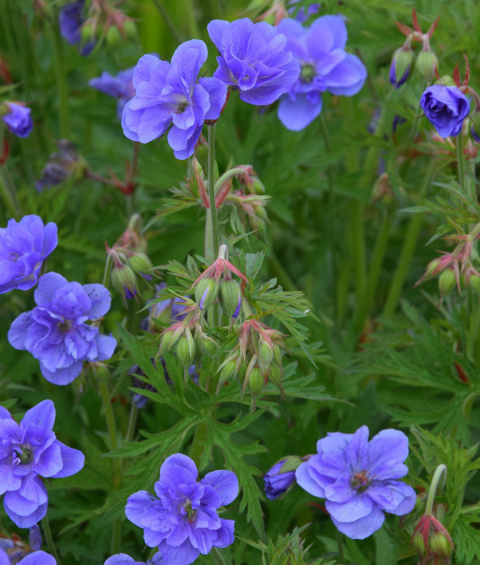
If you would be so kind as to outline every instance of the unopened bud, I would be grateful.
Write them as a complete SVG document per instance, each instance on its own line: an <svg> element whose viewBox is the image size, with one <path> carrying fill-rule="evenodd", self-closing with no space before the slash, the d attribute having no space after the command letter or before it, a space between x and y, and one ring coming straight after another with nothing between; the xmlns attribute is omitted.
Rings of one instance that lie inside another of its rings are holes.
<svg viewBox="0 0 480 565"><path fill-rule="evenodd" d="M392 85L396 88L398 88L407 81L412 69L415 59L415 55L413 51L410 47L403 47L396 50L393 57L391 65L389 78Z"/></svg>
<svg viewBox="0 0 480 565"><path fill-rule="evenodd" d="M213 339L206 337L201 341L201 347L204 352L210 356L213 357L217 351L218 351L219 347Z"/></svg>
<svg viewBox="0 0 480 565"><path fill-rule="evenodd" d="M220 286L220 294L219 294L222 306L228 316L236 318L239 313L239 301L241 303L241 290L239 285L235 280L230 279L222 282Z"/></svg>
<svg viewBox="0 0 480 565"><path fill-rule="evenodd" d="M476 110L473 114L471 118L472 121L471 132L475 142L479 143L480 141L480 110Z"/></svg>
<svg viewBox="0 0 480 565"><path fill-rule="evenodd" d="M418 552L420 555L424 556L426 553L426 549L424 541L423 536L420 532L418 532L413 536L412 540L412 544Z"/></svg>
<svg viewBox="0 0 480 565"><path fill-rule="evenodd" d="M259 354L259 366L263 373L268 373L271 364L274 358L274 353L271 345L267 342L263 342L260 347Z"/></svg>
<svg viewBox="0 0 480 565"><path fill-rule="evenodd" d="M449 75L445 75L438 79L435 84L437 85L446 86L450 86L454 87L456 86L455 82L452 77L448 76Z"/></svg>
<svg viewBox="0 0 480 565"><path fill-rule="evenodd" d="M204 171L208 171L208 145L205 143L198 143L195 149L195 154L197 158L197 164L199 164ZM194 165L195 167L195 162Z"/></svg>
<svg viewBox="0 0 480 565"><path fill-rule="evenodd" d="M187 328L184 336L180 338L177 344L176 348L176 352L178 357L184 368L188 369L192 364L194 360L195 354L195 343L190 331L189 328Z"/></svg>
<svg viewBox="0 0 480 565"><path fill-rule="evenodd" d="M90 42L93 38L93 27L92 25L88 23L84 23L81 27L81 41L82 43L86 43Z"/></svg>
<svg viewBox="0 0 480 565"><path fill-rule="evenodd" d="M137 289L137 280L134 272L130 266L126 265L120 265L114 268L111 275L111 280L113 288L122 296L122 299L131 299L136 295Z"/></svg>
<svg viewBox="0 0 480 565"><path fill-rule="evenodd" d="M133 20L129 19L127 19L123 24L125 32L126 32L127 36L131 38L135 38L137 35L137 28L136 24Z"/></svg>
<svg viewBox="0 0 480 565"><path fill-rule="evenodd" d="M434 554L439 557L450 557L452 551L452 547L450 542L446 536L441 532L435 532L431 534L430 541L430 547Z"/></svg>
<svg viewBox="0 0 480 565"><path fill-rule="evenodd" d="M112 47L113 47L119 44L122 38L121 39L121 34L119 30L116 26L112 25L108 27L106 34L106 40L108 45Z"/></svg>
<svg viewBox="0 0 480 565"><path fill-rule="evenodd" d="M438 280L439 291L442 298L448 295L452 291L456 284L456 280L455 275L453 269L448 268L441 273Z"/></svg>
<svg viewBox="0 0 480 565"><path fill-rule="evenodd" d="M248 380L248 384L250 392L253 397L257 397L261 392L264 385L264 379L262 373L258 367L254 367L251 371Z"/></svg>
<svg viewBox="0 0 480 565"><path fill-rule="evenodd" d="M224 363L221 369L216 391L217 395L221 386L226 382L230 381L234 377L237 370L237 362L234 358Z"/></svg>
<svg viewBox="0 0 480 565"><path fill-rule="evenodd" d="M480 277L476 274L474 273L470 276L469 281L469 285L476 293L480 295Z"/></svg>
<svg viewBox="0 0 480 565"><path fill-rule="evenodd" d="M266 192L265 187L263 183L259 178L259 177L255 175L252 179L253 183L253 188L255 193L263 195Z"/></svg>
<svg viewBox="0 0 480 565"><path fill-rule="evenodd" d="M419 72L427 81L431 81L431 80L435 74L435 72L438 67L438 59L436 55L430 50L422 50L419 54L416 61L415 70Z"/></svg>
<svg viewBox="0 0 480 565"><path fill-rule="evenodd" d="M195 288L195 299L198 306L201 310L207 310L214 302L217 297L218 291L218 284L214 279L210 278L202 278L197 284Z"/></svg>
<svg viewBox="0 0 480 565"><path fill-rule="evenodd" d="M183 326L179 326L173 330L169 329L163 332L161 337L160 346L158 354L160 356L166 352L172 349L183 334Z"/></svg>
<svg viewBox="0 0 480 565"><path fill-rule="evenodd" d="M253 205L254 210L256 215L263 220L266 221L268 220L268 216L266 211L265 206L259 205Z"/></svg>
<svg viewBox="0 0 480 565"><path fill-rule="evenodd" d="M135 252L132 256L129 257L128 262L131 268L138 274L145 278L151 278L151 274L148 272L153 266L151 261L147 255L139 252Z"/></svg>
<svg viewBox="0 0 480 565"><path fill-rule="evenodd" d="M275 364L270 365L269 380L275 386L282 391L283 390L282 383L282 372L279 366Z"/></svg>

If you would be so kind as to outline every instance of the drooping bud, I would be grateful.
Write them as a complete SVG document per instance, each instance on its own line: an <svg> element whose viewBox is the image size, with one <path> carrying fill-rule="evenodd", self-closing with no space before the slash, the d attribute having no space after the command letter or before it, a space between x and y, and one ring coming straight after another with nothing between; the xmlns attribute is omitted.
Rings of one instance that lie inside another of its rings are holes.
<svg viewBox="0 0 480 565"><path fill-rule="evenodd" d="M135 38L137 35L137 27L135 22L131 19L126 19L123 24L124 29L126 33L129 38Z"/></svg>
<svg viewBox="0 0 480 565"><path fill-rule="evenodd" d="M137 293L137 280L134 271L129 265L119 264L112 269L111 280L113 288L120 294L125 304L125 299L132 299Z"/></svg>
<svg viewBox="0 0 480 565"><path fill-rule="evenodd" d="M219 295L221 302L222 307L228 316L236 318L239 313L239 302L241 304L241 291L240 286L235 280L229 279L231 280L225 280L221 283L220 288L220 293Z"/></svg>
<svg viewBox="0 0 480 565"><path fill-rule="evenodd" d="M148 272L153 266L151 261L147 255L143 253L139 252L135 252L128 258L128 262L130 266L137 274L141 276L145 279L150 280L152 275Z"/></svg>
<svg viewBox="0 0 480 565"><path fill-rule="evenodd" d="M195 343L189 328L187 327L184 335L179 340L176 347L176 352L179 359L186 370L192 365L195 355Z"/></svg>
<svg viewBox="0 0 480 565"><path fill-rule="evenodd" d="M439 291L442 298L448 295L454 288L456 284L456 279L455 274L453 269L449 268L443 271L440 275L438 281Z"/></svg>
<svg viewBox="0 0 480 565"><path fill-rule="evenodd" d="M480 276L476 273L472 273L469 278L468 284L476 293L480 295Z"/></svg>
<svg viewBox="0 0 480 565"><path fill-rule="evenodd" d="M160 346L158 353L159 356L172 349L178 341L184 332L185 326L182 324L177 324L164 331L161 337Z"/></svg>
<svg viewBox="0 0 480 565"><path fill-rule="evenodd" d="M237 370L237 361L235 358L231 358L223 363L220 370L220 374L217 386L216 393L217 394L223 384L229 381L234 377Z"/></svg>
<svg viewBox="0 0 480 565"><path fill-rule="evenodd" d="M389 78L392 85L396 88L398 88L407 81L413 67L415 56L414 51L409 46L405 46L396 50L393 57L391 65Z"/></svg>
<svg viewBox="0 0 480 565"><path fill-rule="evenodd" d="M282 391L283 390L282 383L282 372L279 366L275 364L272 364L270 368L269 381L275 386Z"/></svg>
<svg viewBox="0 0 480 565"><path fill-rule="evenodd" d="M264 385L264 379L261 370L257 367L253 367L249 375L248 380L248 384L250 392L253 398L256 398L261 392Z"/></svg>
<svg viewBox="0 0 480 565"><path fill-rule="evenodd" d="M422 533L418 532L413 536L412 540L412 544L417 551L421 556L425 556L426 554L426 548L423 537Z"/></svg>
<svg viewBox="0 0 480 565"><path fill-rule="evenodd" d="M268 373L272 362L274 358L274 352L271 344L265 341L260 345L259 354L259 367L263 373Z"/></svg>
<svg viewBox="0 0 480 565"><path fill-rule="evenodd" d="M264 476L265 488L265 493L268 499L273 500L290 490L296 484L295 477L295 471L300 465L303 462L301 457L295 456L288 456L275 464Z"/></svg>
<svg viewBox="0 0 480 565"><path fill-rule="evenodd" d="M417 57L415 66L415 70L419 72L429 83L435 75L436 70L438 67L438 59L436 55L430 50L422 50Z"/></svg>
<svg viewBox="0 0 480 565"><path fill-rule="evenodd" d="M215 279L206 277L202 279L196 284L195 289L195 299L198 306L201 310L206 310L213 304L217 297L218 291L218 285Z"/></svg>
<svg viewBox="0 0 480 565"><path fill-rule="evenodd" d="M114 47L118 45L122 39L121 34L117 26L112 25L108 27L106 34L106 39L107 43L110 47Z"/></svg>
<svg viewBox="0 0 480 565"><path fill-rule="evenodd" d="M476 143L480 143L480 110L476 110L472 115L471 118L472 122L471 131L473 138Z"/></svg>
<svg viewBox="0 0 480 565"><path fill-rule="evenodd" d="M430 543L430 547L434 554L439 557L444 558L449 558L451 554L452 548L451 541L446 537L444 533L439 531L431 534Z"/></svg>

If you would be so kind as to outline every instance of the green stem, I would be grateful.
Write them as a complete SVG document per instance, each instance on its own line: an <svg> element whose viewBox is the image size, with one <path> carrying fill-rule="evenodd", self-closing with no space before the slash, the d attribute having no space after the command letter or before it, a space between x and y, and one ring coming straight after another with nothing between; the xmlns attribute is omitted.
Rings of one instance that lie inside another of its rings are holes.
<svg viewBox="0 0 480 565"><path fill-rule="evenodd" d="M49 551L55 558L58 565L60 565L60 561L56 547L53 541L53 539L47 515L42 520L42 524L44 532L45 537Z"/></svg>
<svg viewBox="0 0 480 565"><path fill-rule="evenodd" d="M213 563L216 565L226 565L226 563L221 554L219 550L215 547L212 550L211 554L213 558Z"/></svg>
<svg viewBox="0 0 480 565"><path fill-rule="evenodd" d="M194 0L182 0L182 8L183 16L186 21L188 26L188 30L189 38L200 38L200 35L197 23L195 11Z"/></svg>
<svg viewBox="0 0 480 565"><path fill-rule="evenodd" d="M327 225L329 245L331 254L331 263L332 285L333 293L332 291L334 310L336 312L337 305L336 292L337 294L336 273L336 262L335 239L335 202L334 179L334 173L332 164L330 162L327 167L328 189L328 227ZM331 148L327 125L323 114L320 114L320 122L325 146L325 150L328 156L331 152Z"/></svg>
<svg viewBox="0 0 480 565"><path fill-rule="evenodd" d="M167 11L160 0L152 0L155 6L163 19L165 24L174 38L177 43L180 44L182 43L182 38L180 34L173 23Z"/></svg>
<svg viewBox="0 0 480 565"><path fill-rule="evenodd" d="M15 185L14 187L13 182L5 165L0 165L0 190L6 205L13 217L19 218L22 214L18 200L16 194Z"/></svg>
<svg viewBox="0 0 480 565"><path fill-rule="evenodd" d="M340 531L337 530L337 536L338 552L338 556L339 562L338 560L338 565L345 565L344 551L343 542L343 537Z"/></svg>
<svg viewBox="0 0 480 565"><path fill-rule="evenodd" d="M352 235L353 261L355 269L355 290L357 303L360 303L363 297L365 289L366 273L366 266L364 225L364 221L363 217L364 213L364 204L357 200L352 200L351 206L352 214Z"/></svg>
<svg viewBox="0 0 480 565"><path fill-rule="evenodd" d="M217 192L222 185L227 179L244 172L244 167L235 167L233 168L228 170L219 177L215 183L215 193L218 193Z"/></svg>
<svg viewBox="0 0 480 565"><path fill-rule="evenodd" d="M219 235L217 217L217 212L215 202L215 129L215 125L208 126L208 143L209 147L208 154L208 179L209 201L210 206L208 212L211 218L212 239L210 251L215 259L217 257L219 246Z"/></svg>
<svg viewBox="0 0 480 565"><path fill-rule="evenodd" d="M130 412L128 425L126 434L125 439L128 442L132 441L134 436L137 419L138 413L138 409L135 403L132 401Z"/></svg>
<svg viewBox="0 0 480 565"><path fill-rule="evenodd" d="M428 515L432 515L433 511L433 506L436 494L438 489L440 495L445 484L447 473L447 468L445 464L440 464L435 471L432 480L428 494L425 512Z"/></svg>
<svg viewBox="0 0 480 565"><path fill-rule="evenodd" d="M59 99L59 106L60 128L62 138L69 139L70 137L70 127L68 101L67 75L65 61L62 38L61 38L57 15L55 11L53 24L54 46L55 68L57 87Z"/></svg>
<svg viewBox="0 0 480 565"><path fill-rule="evenodd" d="M460 186L464 191L465 187L465 161L463 137L463 133L461 131L457 138L457 144L456 142L457 150L458 171L459 181Z"/></svg>
<svg viewBox="0 0 480 565"><path fill-rule="evenodd" d="M355 323L355 329L358 334L363 330L365 324L365 320L369 312L376 290L382 265L384 260L391 229L393 218L391 214L385 213L382 224L378 235L373 253L364 296L358 304L358 308Z"/></svg>
<svg viewBox="0 0 480 565"><path fill-rule="evenodd" d="M108 254L107 257L102 284L104 287L108 288L110 280L110 277L113 265L113 260L110 254Z"/></svg>
<svg viewBox="0 0 480 565"><path fill-rule="evenodd" d="M197 426L195 432L191 448L190 454L191 460L192 458L198 467L205 448L204 442L208 439L208 426L204 422L200 422Z"/></svg>
<svg viewBox="0 0 480 565"><path fill-rule="evenodd" d="M415 213L410 222L399 261L387 297L383 312L384 316L391 316L394 312L398 304L403 287L408 274L420 231L424 216L424 213ZM430 184L434 162L431 160L428 166L420 191L420 200L421 202Z"/></svg>

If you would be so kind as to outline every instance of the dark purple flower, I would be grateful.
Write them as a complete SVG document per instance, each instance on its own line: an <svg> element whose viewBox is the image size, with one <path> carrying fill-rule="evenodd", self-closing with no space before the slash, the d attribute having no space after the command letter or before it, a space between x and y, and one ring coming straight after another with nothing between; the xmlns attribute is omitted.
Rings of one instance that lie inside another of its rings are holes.
<svg viewBox="0 0 480 565"><path fill-rule="evenodd" d="M30 528L46 515L48 503L47 491L40 478L61 478L70 476L80 471L84 464L84 456L80 451L68 447L57 440L55 434L52 430L55 419L55 409L52 400L44 400L32 409L28 410L20 424L16 423L5 408L0 407L0 494L4 494L4 507L7 514L19 528Z"/></svg>
<svg viewBox="0 0 480 565"><path fill-rule="evenodd" d="M101 284L92 284L82 285L76 282L69 282L62 276L51 271L41 277L34 295L37 306L31 311L23 313L12 323L8 336L10 344L17 349L29 351L39 361L42 374L48 381L58 385L67 385L80 375L84 361L101 361L109 359L113 354L116 344L115 338L100 334L97 326L87 324L86 321L99 319L107 313L110 307L111 297L110 292Z"/></svg>
<svg viewBox="0 0 480 565"><path fill-rule="evenodd" d="M325 506L338 530L352 539L364 539L380 529L385 519L384 512L401 516L411 512L415 505L416 495L412 487L398 480L406 476L408 469L403 463L408 455L408 438L404 433L391 429L383 430L368 442L369 430L363 425L355 434L331 433L317 442L318 453L299 466L296 472L297 483L305 490L314 496L326 499Z"/></svg>
<svg viewBox="0 0 480 565"><path fill-rule="evenodd" d="M176 454L167 458L160 469L160 480L154 484L157 497L145 491L137 492L128 498L125 511L128 519L136 525L144 529L144 541L150 547L159 547L159 563L167 563L173 565L188 565L194 562L200 554L207 555L213 547L223 548L234 542L234 521L220 518L217 512L219 508L232 502L238 494L238 481L234 473L229 471L215 471L207 474L201 481L197 482L198 472L193 460L183 454Z"/></svg>
<svg viewBox="0 0 480 565"><path fill-rule="evenodd" d="M471 128L471 133L473 138L476 143L480 143L480 137L476 132L473 126Z"/></svg>
<svg viewBox="0 0 480 565"><path fill-rule="evenodd" d="M298 60L301 66L300 76L280 102L278 116L281 122L289 129L295 131L302 130L318 116L322 109L322 92L328 91L335 95L354 95L363 87L367 74L367 70L359 58L345 52L347 32L343 17L331 15L319 17L309 28L304 28L299 22L289 18L282 20L276 29L288 38L287 47Z"/></svg>
<svg viewBox="0 0 480 565"><path fill-rule="evenodd" d="M60 10L59 17L59 26L62 37L71 45L80 43L82 39L82 35L81 30L82 26L85 22L83 15L85 0L79 0L67 4ZM80 52L83 56L88 56L95 46L96 42L92 40L83 45Z"/></svg>
<svg viewBox="0 0 480 565"><path fill-rule="evenodd" d="M293 85L298 78L300 70L299 65L287 47L287 38L267 22L253 23L248 17L231 22L220 20L213 20L207 25L208 32L220 55L217 59L219 66L213 76L240 91L239 97L245 102L256 105L267 105L273 103Z"/></svg>
<svg viewBox="0 0 480 565"><path fill-rule="evenodd" d="M51 222L44 226L42 219L35 215L24 216L18 223L15 219L10 219L6 228L0 228L0 295L13 289L28 290L36 284L43 262L57 246L57 225Z"/></svg>
<svg viewBox="0 0 480 565"><path fill-rule="evenodd" d="M57 140L58 151L51 154L48 162L42 170L41 178L35 182L35 187L39 193L45 188L49 188L59 184L69 177L75 172L80 172L85 166L85 162L77 153L75 145L66 139Z"/></svg>
<svg viewBox="0 0 480 565"><path fill-rule="evenodd" d="M207 48L204 42L199 40L190 40L180 45L174 53L170 64L152 55L144 55L136 65L133 75L133 83L136 94L125 106L122 117L122 125L124 133L131 140L147 143L162 136L168 131L168 142L177 159L185 159L191 156L201 133L204 120L218 120L226 99L226 85L215 78L201 78L197 81L199 71L207 59Z"/></svg>
<svg viewBox="0 0 480 565"><path fill-rule="evenodd" d="M437 84L426 89L423 94L421 99L420 104L430 122L432 123L441 137L445 138L449 136L457 136L461 131L464 120L470 112L470 104L466 96L456 86L445 86Z"/></svg>
<svg viewBox="0 0 480 565"><path fill-rule="evenodd" d="M2 118L10 132L21 138L27 138L33 128L33 122L31 116L31 109L22 104L15 102L4 102L5 106L9 111L4 115L2 111Z"/></svg>
<svg viewBox="0 0 480 565"><path fill-rule="evenodd" d="M264 476L265 488L265 493L268 499L273 500L277 498L285 492L291 485L295 483L295 470L287 472L280 472L286 460L282 460L274 465Z"/></svg>
<svg viewBox="0 0 480 565"><path fill-rule="evenodd" d="M15 557L13 561L9 559L13 556L8 554L2 549L0 549L0 565L11 565L14 563L17 565L56 565L56 561L54 557L42 551L36 551L27 555L19 561Z"/></svg>
<svg viewBox="0 0 480 565"><path fill-rule="evenodd" d="M298 11L295 16L295 20L299 22L299 23L303 23L312 16L316 14L320 11L321 7L321 3L315 2L307 6L302 6ZM295 11L295 6L300 0L290 0L289 5L291 6L288 10L289 14L293 14Z"/></svg>
<svg viewBox="0 0 480 565"><path fill-rule="evenodd" d="M94 78L89 81L89 85L103 93L118 99L117 108L117 114L120 120L126 103L135 95L135 89L132 82L134 69L134 67L121 71L115 76L110 75L108 72L103 72L100 77Z"/></svg>

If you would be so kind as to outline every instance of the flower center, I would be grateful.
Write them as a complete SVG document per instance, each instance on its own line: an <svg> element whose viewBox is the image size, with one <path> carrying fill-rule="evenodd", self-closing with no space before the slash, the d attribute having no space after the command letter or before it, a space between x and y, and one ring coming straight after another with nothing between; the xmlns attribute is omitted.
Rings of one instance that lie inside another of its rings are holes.
<svg viewBox="0 0 480 565"><path fill-rule="evenodd" d="M352 488L356 489L358 493L364 492L369 485L371 481L368 477L366 471L362 471L354 474L351 480L351 484Z"/></svg>
<svg viewBox="0 0 480 565"><path fill-rule="evenodd" d="M300 78L303 82L311 82L315 77L317 73L316 72L315 66L312 64L308 63L303 65L302 65L301 69Z"/></svg>
<svg viewBox="0 0 480 565"><path fill-rule="evenodd" d="M189 523L194 523L196 520L196 512L197 511L192 508L191 502L188 498L186 502L183 506L184 509L186 513L187 517Z"/></svg>
<svg viewBox="0 0 480 565"><path fill-rule="evenodd" d="M61 333L66 333L70 330L71 326L71 322L68 320L63 320L57 324L57 327Z"/></svg>
<svg viewBox="0 0 480 565"><path fill-rule="evenodd" d="M187 109L189 105L188 101L185 101L181 103L178 105L177 113L179 114L182 113Z"/></svg>
<svg viewBox="0 0 480 565"><path fill-rule="evenodd" d="M14 449L16 456L14 459L13 464L16 466L23 464L27 464L31 462L33 458L33 453L31 449L25 446L21 446Z"/></svg>
<svg viewBox="0 0 480 565"><path fill-rule="evenodd" d="M9 257L9 260L12 262L16 263L19 256L17 253L13 252L12 252Z"/></svg>

